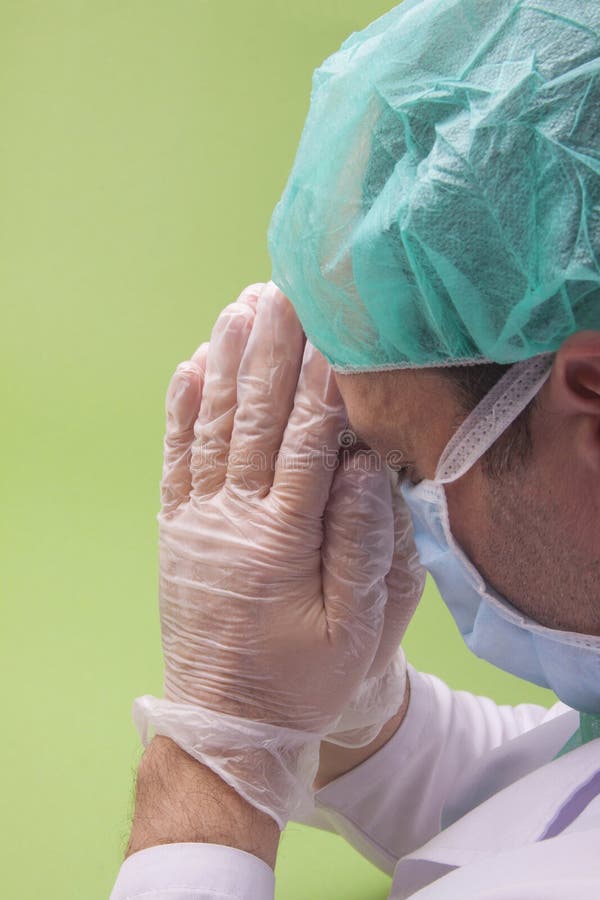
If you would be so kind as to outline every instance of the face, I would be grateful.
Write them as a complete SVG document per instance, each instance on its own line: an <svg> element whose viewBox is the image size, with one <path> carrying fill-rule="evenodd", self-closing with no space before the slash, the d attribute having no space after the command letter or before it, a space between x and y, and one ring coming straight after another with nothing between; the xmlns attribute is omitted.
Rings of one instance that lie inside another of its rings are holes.
<svg viewBox="0 0 600 900"><path fill-rule="evenodd" d="M490 476L481 461L454 482L445 486L453 535L487 582L522 612L546 626L590 634L600 634L600 412L589 404L583 409L579 397L569 395L566 372L560 370L558 353L551 377L541 390L531 419L532 449L525 462L501 476ZM352 425L360 438L385 458L401 459L402 477L416 481L433 478L439 456L459 424L466 418L452 381L439 369L335 375Z"/></svg>

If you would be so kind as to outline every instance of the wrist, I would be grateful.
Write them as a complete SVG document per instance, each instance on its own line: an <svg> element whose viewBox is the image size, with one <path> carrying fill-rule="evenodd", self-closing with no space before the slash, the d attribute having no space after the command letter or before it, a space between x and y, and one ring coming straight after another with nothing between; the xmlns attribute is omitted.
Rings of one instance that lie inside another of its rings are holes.
<svg viewBox="0 0 600 900"><path fill-rule="evenodd" d="M373 755L391 739L402 723L407 713L410 699L410 682L407 674L403 703L398 712L385 723L378 734L371 743L363 747L346 747L325 741L320 744L319 768L313 784L314 790L319 790L332 781L355 768Z"/></svg>
<svg viewBox="0 0 600 900"><path fill-rule="evenodd" d="M153 733L168 738L193 759L205 766L230 786L249 804L273 818L281 831L295 814L313 803L312 786L318 767L321 738L319 734L237 717L210 709L145 695L135 699L132 710L133 718L144 746L148 746Z"/></svg>
<svg viewBox="0 0 600 900"><path fill-rule="evenodd" d="M326 742L348 748L371 747L382 731L384 726L398 714L403 700L406 696L407 674L407 663L403 648L399 646L383 672L365 678L353 698L346 706L333 731L329 732L325 737Z"/></svg>
<svg viewBox="0 0 600 900"><path fill-rule="evenodd" d="M274 868L280 834L279 826L270 816L251 805L210 769L191 757L167 737L156 736L148 746L138 768L135 809L131 834L126 857L137 851L161 844L187 842L222 844L240 849L257 856Z"/></svg>

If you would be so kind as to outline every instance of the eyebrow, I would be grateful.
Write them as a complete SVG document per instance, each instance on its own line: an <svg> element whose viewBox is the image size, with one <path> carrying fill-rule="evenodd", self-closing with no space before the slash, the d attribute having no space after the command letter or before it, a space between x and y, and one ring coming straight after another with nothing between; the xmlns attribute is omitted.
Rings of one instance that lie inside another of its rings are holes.
<svg viewBox="0 0 600 900"><path fill-rule="evenodd" d="M355 427L353 423L348 420L346 424L346 428L353 433L359 442L363 443L370 448L372 447L370 441ZM406 455L402 449L396 448L393 452L397 453L403 457L408 459L407 453Z"/></svg>
<svg viewBox="0 0 600 900"><path fill-rule="evenodd" d="M417 481L424 480L424 476L420 472L416 464L403 449L397 447L388 452L392 454L397 454L398 458L406 461L406 467L412 471L417 477ZM352 432L359 442L364 443L367 447L371 448L371 444L369 442L360 432L350 420L348 419L346 423L346 429Z"/></svg>

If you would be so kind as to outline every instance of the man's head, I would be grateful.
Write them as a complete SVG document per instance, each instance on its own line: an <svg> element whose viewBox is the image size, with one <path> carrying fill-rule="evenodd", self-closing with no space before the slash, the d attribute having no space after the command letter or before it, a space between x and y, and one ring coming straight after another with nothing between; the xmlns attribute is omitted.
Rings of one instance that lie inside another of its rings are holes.
<svg viewBox="0 0 600 900"><path fill-rule="evenodd" d="M600 4L595 0L441 0L407 0L353 36L314 73L311 105L292 171L268 230L274 281L293 303L307 337L333 365L351 420L368 444L383 452L401 451L411 477L432 478L440 455L453 432L507 365L554 352L553 370L534 404L470 471L445 487L454 535L486 579L515 606L543 624L600 635L599 561L600 463L600 174L598 167L598 110L600 103Z"/></svg>
<svg viewBox="0 0 600 900"><path fill-rule="evenodd" d="M547 626L600 635L600 380L600 330L575 333L557 351L549 378L532 404L465 475L445 487L453 533L471 560L493 587L524 613ZM433 478L438 459L456 428L504 371L504 367L491 366L388 371L336 376L351 423L361 438L384 457L394 454L405 468L402 475L415 481Z"/></svg>
<svg viewBox="0 0 600 900"><path fill-rule="evenodd" d="M406 0L362 31L354 34L314 74L310 109L288 183L271 221L269 239L274 281L292 302L308 337L338 371L351 372L493 362L507 364L558 349L572 332L600 328L600 171L598 167L598 111L600 104L600 4L595 0Z"/></svg>

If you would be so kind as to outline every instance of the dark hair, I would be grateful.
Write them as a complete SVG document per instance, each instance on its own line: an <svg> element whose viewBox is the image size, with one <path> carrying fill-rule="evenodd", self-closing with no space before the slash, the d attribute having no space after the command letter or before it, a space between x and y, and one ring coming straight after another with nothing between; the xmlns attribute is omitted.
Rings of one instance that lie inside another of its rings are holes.
<svg viewBox="0 0 600 900"><path fill-rule="evenodd" d="M503 434L499 437L482 458L482 464L487 475L496 478L525 463L531 450L532 444L530 425L531 415L535 402L535 398L525 408ZM464 366L449 366L442 371L452 380L457 398L464 413L469 414L511 366L492 363Z"/></svg>

